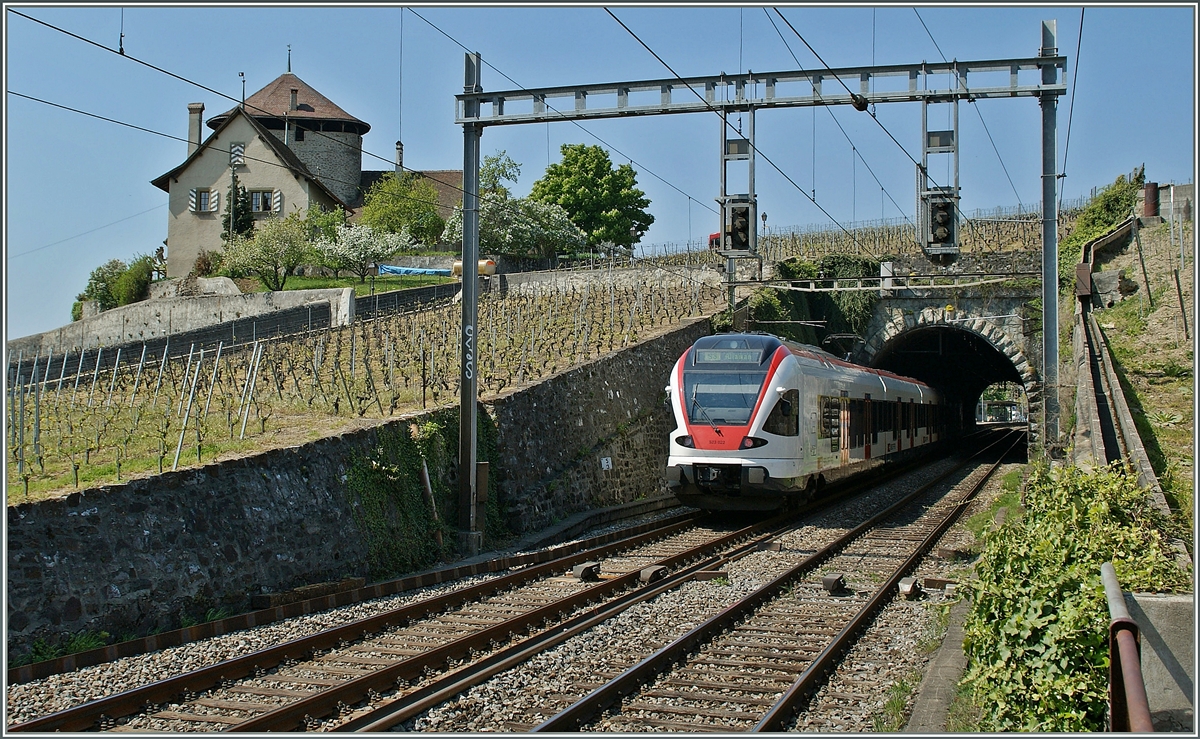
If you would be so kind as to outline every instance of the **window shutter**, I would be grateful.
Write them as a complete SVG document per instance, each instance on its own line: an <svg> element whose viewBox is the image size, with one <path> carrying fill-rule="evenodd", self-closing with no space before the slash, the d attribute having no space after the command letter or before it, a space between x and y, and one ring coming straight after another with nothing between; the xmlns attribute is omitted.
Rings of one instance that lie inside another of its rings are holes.
<svg viewBox="0 0 1200 739"><path fill-rule="evenodd" d="M272 192L272 210L277 214L281 212L282 208L282 192L277 189Z"/></svg>
<svg viewBox="0 0 1200 739"><path fill-rule="evenodd" d="M196 212L197 198L197 189L194 188L189 190L189 212Z"/></svg>
<svg viewBox="0 0 1200 739"><path fill-rule="evenodd" d="M214 213L219 211L219 193L215 188L209 191L209 210Z"/></svg>
<svg viewBox="0 0 1200 739"><path fill-rule="evenodd" d="M240 166L244 165L244 161L245 143L236 142L230 144L230 162L231 166Z"/></svg>

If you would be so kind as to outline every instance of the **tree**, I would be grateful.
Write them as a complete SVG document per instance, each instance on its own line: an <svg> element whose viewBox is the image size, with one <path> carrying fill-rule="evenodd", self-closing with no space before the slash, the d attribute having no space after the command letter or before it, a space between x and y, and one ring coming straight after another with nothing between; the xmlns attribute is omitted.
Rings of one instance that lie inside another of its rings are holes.
<svg viewBox="0 0 1200 739"><path fill-rule="evenodd" d="M128 267L126 263L119 259L112 259L96 268L90 273L89 278L84 290L77 297L78 301L96 300L101 311L108 310L119 305L112 289L120 275L126 271Z"/></svg>
<svg viewBox="0 0 1200 739"><path fill-rule="evenodd" d="M154 268L153 258L145 254L137 256L117 278L112 287L112 291L119 307L144 300L149 297L149 287L152 281Z"/></svg>
<svg viewBox="0 0 1200 739"><path fill-rule="evenodd" d="M501 150L495 154L485 156L480 167L479 182L481 194L485 196L490 195L499 195L506 199L512 196L510 192L501 182L506 181L516 183L520 175L521 165L517 163L506 154L506 150Z"/></svg>
<svg viewBox="0 0 1200 739"><path fill-rule="evenodd" d="M509 189L502 183L506 181L515 183L520 174L520 165L507 156L504 150L485 157L480 168L480 250L485 253L527 257L554 258L559 254L576 252L586 244L586 236L571 220L567 212L557 205L526 198L512 198ZM462 209L457 207L448 222L442 239L449 243L462 243Z"/></svg>
<svg viewBox="0 0 1200 739"><path fill-rule="evenodd" d="M571 219L586 235L587 243L592 246L609 243L631 249L638 236L631 234L631 228L638 234L644 233L656 219L646 211L650 202L636 185L636 173L630 165L622 165L614 170L607 151L601 147L578 144L565 144L561 147L562 161L548 167L543 177L534 184L530 195L532 199L559 205L568 213Z"/></svg>
<svg viewBox="0 0 1200 739"><path fill-rule="evenodd" d="M119 259L112 259L92 271L84 291L77 295L76 301L72 306L72 321L80 320L82 316L82 302L88 300L95 300L102 311L144 300L148 297L149 286L152 281L154 265L152 256L138 255L128 264Z"/></svg>
<svg viewBox="0 0 1200 739"><path fill-rule="evenodd" d="M558 255L576 252L586 246L586 236L571 220L565 210L554 204L537 201L527 198L502 199L497 196L481 198L479 214L481 253L508 255L518 257L554 258ZM457 207L447 223L443 240L449 243L462 243L462 209Z"/></svg>
<svg viewBox="0 0 1200 739"><path fill-rule="evenodd" d="M251 208L251 197L247 190L236 183L235 178L234 185L226 195L226 202L224 212L222 216L222 227L221 238L224 242L229 240L230 232L230 218L233 217L233 233L235 237L245 237L250 235L255 227L255 218ZM233 197L236 189L236 203Z"/></svg>
<svg viewBox="0 0 1200 739"><path fill-rule="evenodd" d="M444 230L445 222L438 214L438 193L433 184L420 173L406 173L400 176L388 172L372 186L365 197L360 223L380 232L400 233L406 232L421 243L430 245L435 243Z"/></svg>
<svg viewBox="0 0 1200 739"><path fill-rule="evenodd" d="M348 269L360 277L360 283L364 281L378 263L412 247L414 242L407 232L393 233L376 231L367 226L357 225L342 225L335 228L334 239L322 239L315 243L315 248L323 263L329 262L341 265L341 269Z"/></svg>
<svg viewBox="0 0 1200 739"><path fill-rule="evenodd" d="M223 264L231 271L241 271L256 276L269 290L278 291L283 289L287 278L296 268L312 258L312 247L307 238L307 232L298 212L293 212L284 218L272 217L262 220L249 238L236 235L227 243L223 257Z"/></svg>

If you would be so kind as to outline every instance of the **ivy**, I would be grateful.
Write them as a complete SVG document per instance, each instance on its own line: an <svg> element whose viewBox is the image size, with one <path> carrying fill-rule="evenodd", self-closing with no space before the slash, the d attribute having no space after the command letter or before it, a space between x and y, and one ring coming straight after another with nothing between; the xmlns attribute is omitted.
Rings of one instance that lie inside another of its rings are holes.
<svg viewBox="0 0 1200 739"><path fill-rule="evenodd" d="M458 491L456 478L458 429L457 408L432 414L423 424L408 426L394 424L380 428L376 447L352 457L347 474L346 489L354 519L366 543L369 574L373 578L391 577L430 566L457 553ZM489 476L489 491L484 518L485 544L496 544L507 536L502 504L497 497L495 476ZM487 414L480 413L477 441L479 461L495 461L496 426ZM426 500L421 477L422 461L428 467L436 515Z"/></svg>
<svg viewBox="0 0 1200 739"><path fill-rule="evenodd" d="M1100 575L1100 564L1111 561L1125 590L1158 591L1189 587L1189 577L1167 556L1160 530L1165 521L1146 491L1138 488L1134 476L1116 466L1089 472L1070 466L1052 469L1041 463L1034 466L1025 490L1025 516L1007 522L987 537L972 586L973 607L966 620L964 647L969 663L964 680L981 712L981 731L1093 731L1105 729L1108 657L1107 640L1108 612Z"/></svg>

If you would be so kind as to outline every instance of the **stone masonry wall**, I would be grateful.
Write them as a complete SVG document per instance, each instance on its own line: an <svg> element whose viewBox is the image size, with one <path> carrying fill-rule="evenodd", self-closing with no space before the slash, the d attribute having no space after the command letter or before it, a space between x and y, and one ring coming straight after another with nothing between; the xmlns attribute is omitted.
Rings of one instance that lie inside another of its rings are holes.
<svg viewBox="0 0 1200 739"><path fill-rule="evenodd" d="M672 427L670 411L663 402L663 390L674 362L696 339L712 332L708 319L696 319L664 335L567 372L559 378L504 396L490 405L500 431L498 445L502 497L509 502L510 526L517 531L536 529L552 522L554 518L596 505L606 505L633 500L665 489L662 473L667 457L667 436ZM605 469L605 457L611 462L611 469Z"/></svg>
<svg viewBox="0 0 1200 739"><path fill-rule="evenodd" d="M180 614L215 607L246 608L251 594L283 590L314 582L367 574L366 538L356 522L345 476L354 456L376 447L383 429L424 421L423 413L295 447L75 493L60 499L8 507L7 566L8 649L22 652L36 639L90 630L129 635L178 626ZM628 501L661 491L670 419L660 397L668 371L686 346L711 331L708 320L699 318L645 342L484 404L496 421L498 461L492 472L514 531L527 531L587 507ZM611 469L602 469L603 457L611 459Z"/></svg>

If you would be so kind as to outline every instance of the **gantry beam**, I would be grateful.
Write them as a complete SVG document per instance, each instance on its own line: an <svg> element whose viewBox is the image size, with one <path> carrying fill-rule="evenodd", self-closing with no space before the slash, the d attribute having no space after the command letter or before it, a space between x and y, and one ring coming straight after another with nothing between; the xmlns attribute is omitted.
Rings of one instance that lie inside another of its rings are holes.
<svg viewBox="0 0 1200 739"><path fill-rule="evenodd" d="M1065 93L1066 56L1047 56L1021 59L929 63L800 71L792 71L649 80L459 94L456 98L456 123L484 126L702 112L712 110L731 112L768 108L925 101L929 103L996 98L1056 96ZM1047 77L1063 82L1043 82L1043 69L1062 73ZM976 88L970 82L988 74ZM588 107L601 97L602 107Z"/></svg>

